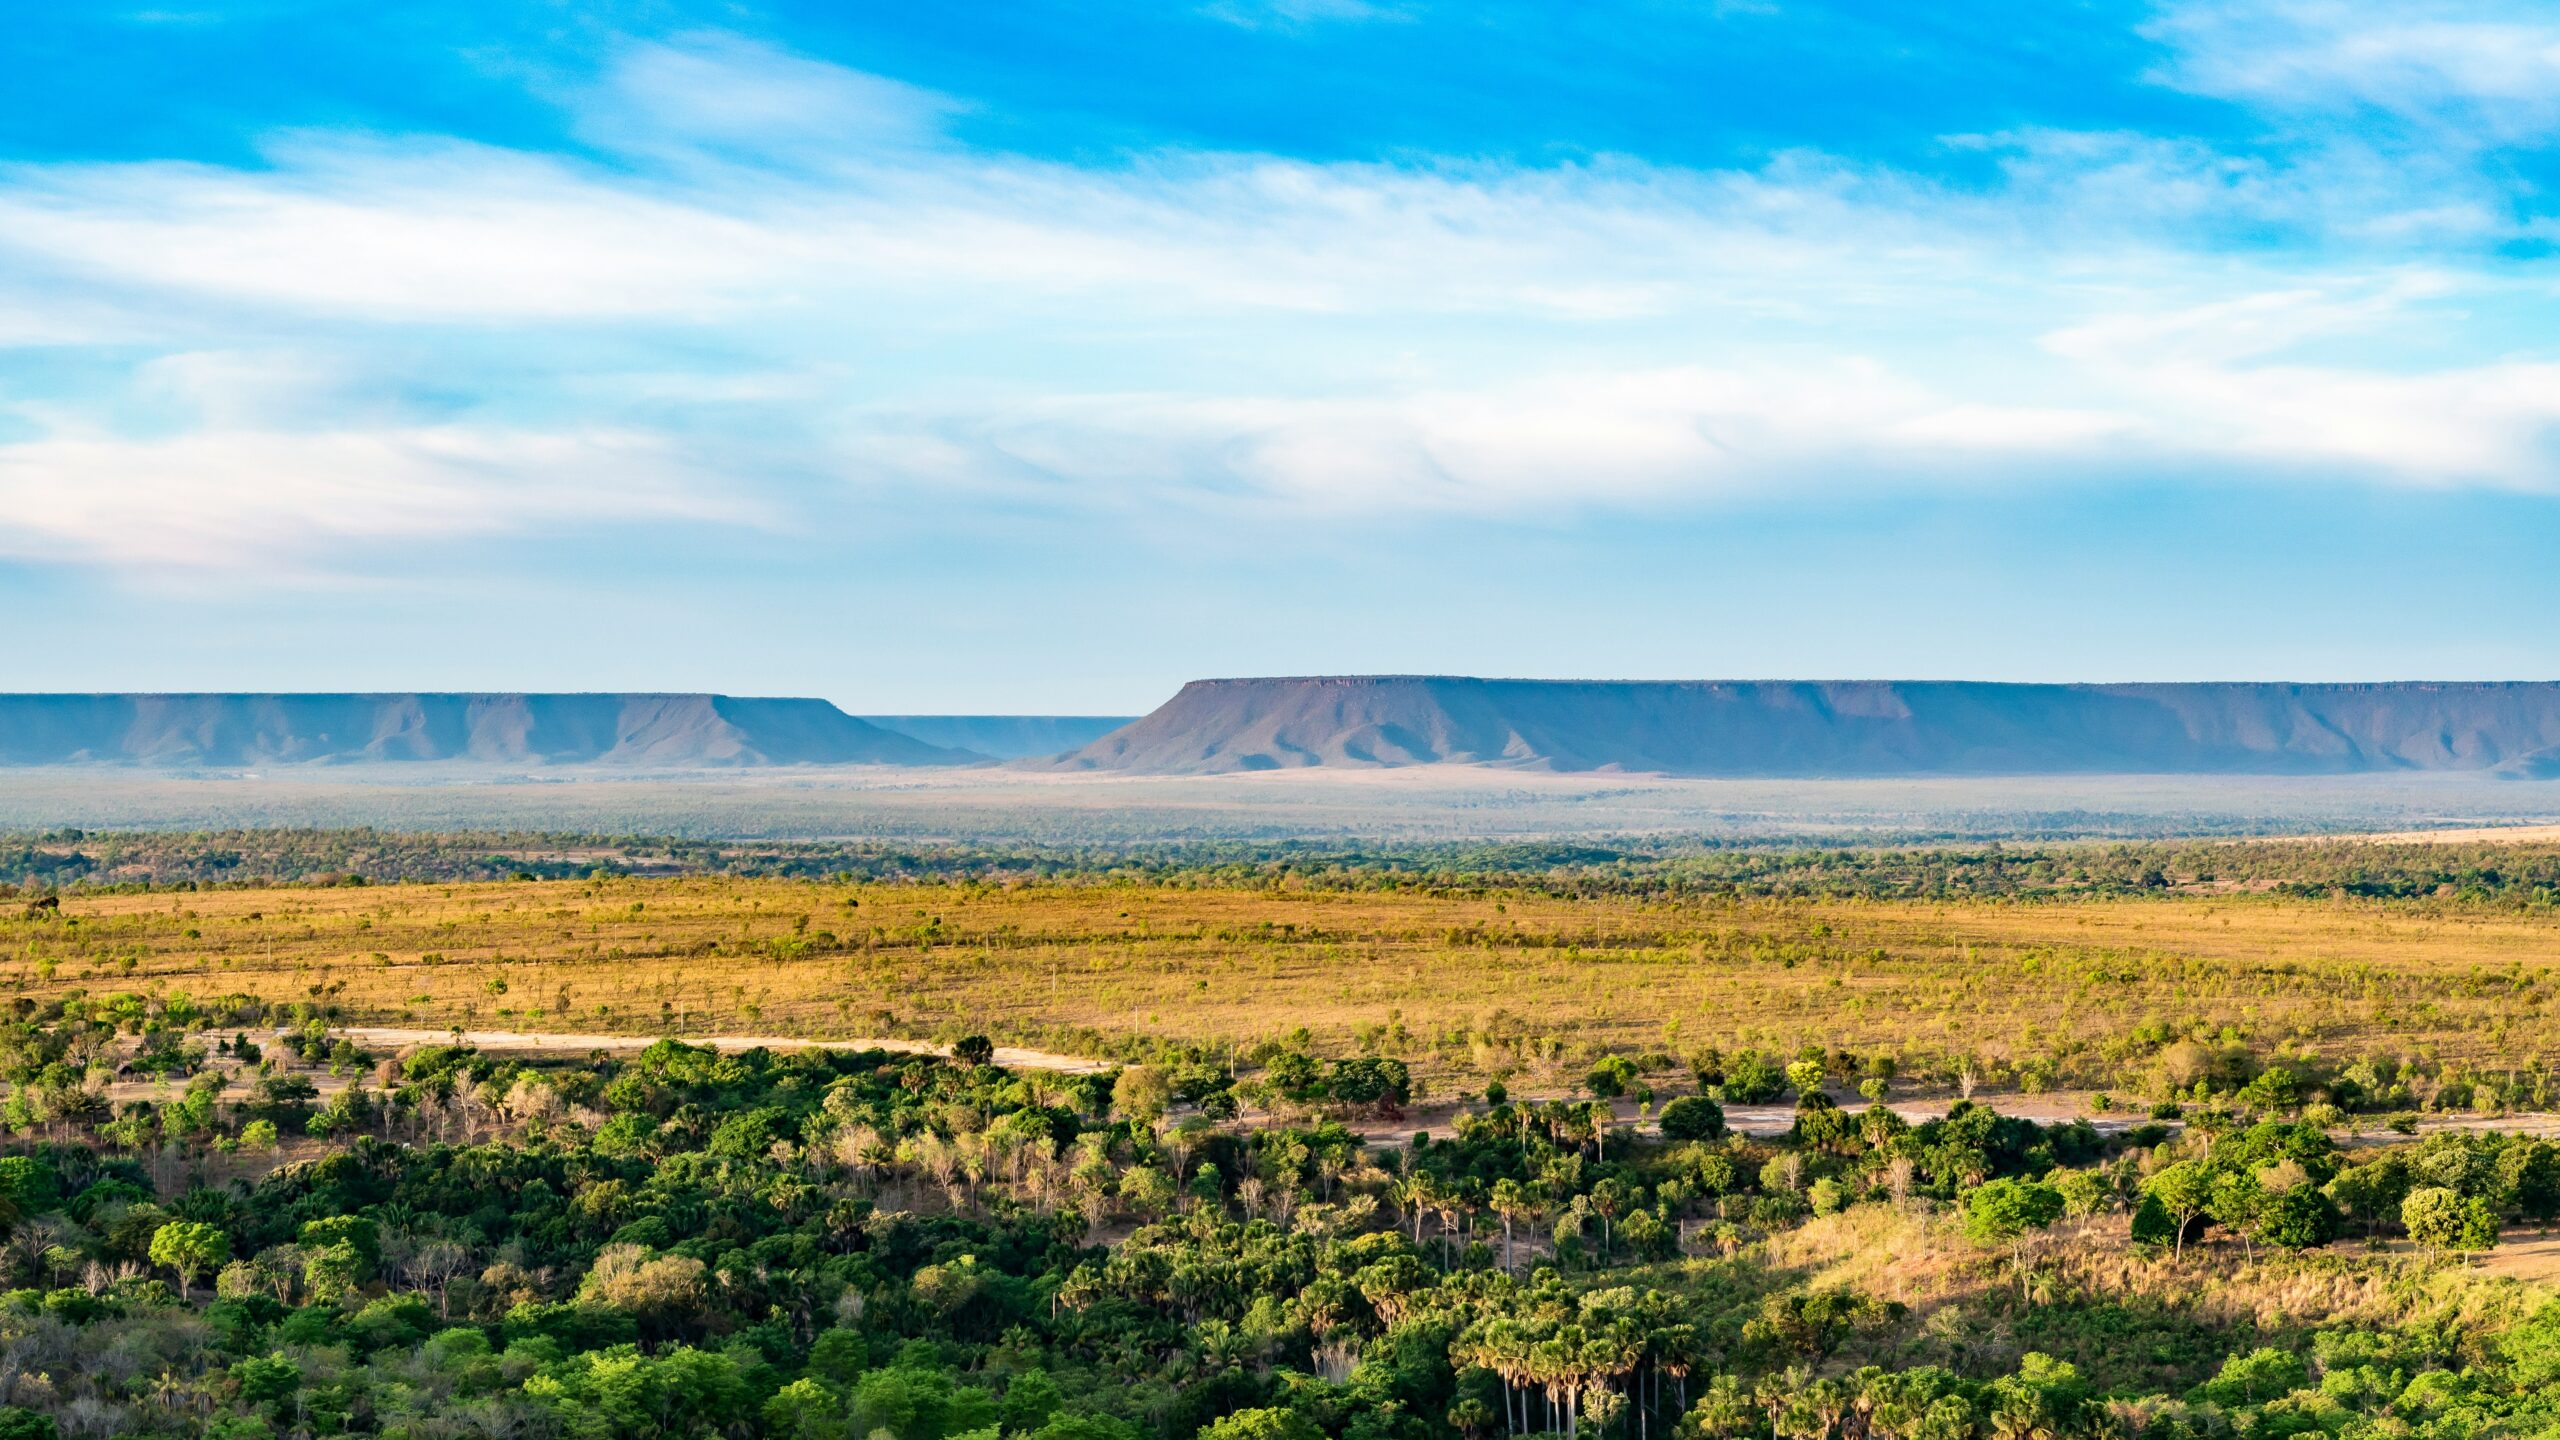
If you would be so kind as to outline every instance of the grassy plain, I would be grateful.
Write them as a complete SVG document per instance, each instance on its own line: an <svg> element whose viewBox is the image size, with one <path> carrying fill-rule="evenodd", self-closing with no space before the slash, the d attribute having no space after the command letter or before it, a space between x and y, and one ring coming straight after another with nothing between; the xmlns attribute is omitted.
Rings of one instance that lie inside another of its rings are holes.
<svg viewBox="0 0 2560 1440"><path fill-rule="evenodd" d="M2332 1057L2413 1055L2489 1068L2551 1057L2560 923L2540 913L2242 894L2025 903L1551 897L1530 892L1331 891L1137 884L861 885L711 878L606 880L74 894L58 916L0 919L0 984L21 995L143 989L327 1003L355 1022L555 1030L945 1038L970 1031L1071 1053L1132 1055L1160 1041L1244 1047L1304 1028L1319 1052L1384 1049L1441 1073L1578 1074L1593 1053L1749 1046L1790 1052L1806 1043L1899 1055L1906 1075L1940 1074L1961 1054L2011 1068L2046 1057L2062 1083L2120 1083L2137 1030L2312 1049Z"/></svg>

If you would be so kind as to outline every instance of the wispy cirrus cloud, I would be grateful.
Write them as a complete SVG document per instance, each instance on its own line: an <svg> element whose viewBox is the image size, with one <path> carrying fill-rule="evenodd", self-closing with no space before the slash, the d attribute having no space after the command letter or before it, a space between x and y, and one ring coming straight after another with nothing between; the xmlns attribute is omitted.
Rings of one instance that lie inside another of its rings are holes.
<svg viewBox="0 0 2560 1440"><path fill-rule="evenodd" d="M2410 0L2381 6L2332 0L2190 0L2166 6L2147 31L2173 48L2174 57L2159 73L2165 81L2196 92L2297 110L2354 109L2457 124L2484 140L2508 140L2560 130L2560 20L2547 5L2496 0Z"/></svg>
<svg viewBox="0 0 2560 1440"><path fill-rule="evenodd" d="M1563 505L1623 505L1901 489L2048 489L2076 478L2167 471L2261 480L2508 489L2560 495L2560 363L2508 361L2407 373L2302 360L2285 335L2339 334L2376 318L2366 298L2279 293L2171 315L2110 314L2044 337L2039 348L2068 369L2053 404L2021 401L2022 384L1859 360L1783 368L1548 373L1485 386L1354 397L1118 395L872 415L845 446L846 465L876 481L961 487L1022 501L1367 513L1536 514Z"/></svg>
<svg viewBox="0 0 2560 1440"><path fill-rule="evenodd" d="M124 292L274 313L436 325L672 320L704 323L902 297L967 316L992 303L1379 317L1484 314L1572 323L1630 321L1709 312L1838 316L2082 270L2153 280L2212 255L2237 233L2385 249L2496 241L2513 232L2482 177L2450 182L2379 154L2229 155L2192 138L2038 129L1946 137L1949 149L1986 154L2000 170L1996 187L1957 187L1843 157L1791 150L1749 169L1687 170L1607 156L1532 165L1456 160L1318 163L1262 154L1160 149L1077 163L971 150L939 138L962 101L711 33L627 48L596 82L562 91L580 131L638 165L437 138L276 135L258 168L162 163L20 165L0 170L0 257L12 272L78 279L86 296Z"/></svg>
<svg viewBox="0 0 2560 1440"><path fill-rule="evenodd" d="M971 106L957 98L881 76L804 58L721 31L698 31L624 45L601 75L560 95L576 115L576 132L604 151L672 159L724 154L769 163L794 160L824 165L838 158L933 142Z"/></svg>
<svg viewBox="0 0 2560 1440"><path fill-rule="evenodd" d="M1043 505L1519 515L1575 505L1658 506L1869 487L2039 483L2142 465L2391 484L2551 489L2552 369L2463 338L2474 302L2549 313L2554 298L2497 259L2521 229L2485 173L2413 166L2353 144L2238 154L2189 137L2034 129L1946 139L1994 172L1970 185L1808 151L1715 171L1596 156L1536 165L1440 160L1344 162L1165 148L1069 161L969 149L944 130L964 102L714 33L630 46L593 82L560 93L591 153L545 153L439 137L276 136L262 164L57 163L0 170L0 342L143 354L121 388L20 398L0 454L0 499L26 518L16 557L245 576L336 564L372 545L623 524L756 524L810 483L917 508L994 496ZM2166 17L2187 85L2239 94L2281 80L2240 73L2198 11Z"/></svg>
<svg viewBox="0 0 2560 1440"><path fill-rule="evenodd" d="M340 583L366 572L365 551L383 544L461 540L550 525L603 527L673 521L737 524L758 518L753 505L718 498L658 437L631 433L522 432L447 426L288 431L215 427L155 440L65 433L0 447L0 504L12 518L0 535L0 554L19 561L104 565L156 583Z"/></svg>
<svg viewBox="0 0 2560 1440"><path fill-rule="evenodd" d="M1376 0L1214 0L1200 7L1201 14L1249 29L1296 28L1329 23L1362 22L1407 22L1414 19L1417 6Z"/></svg>

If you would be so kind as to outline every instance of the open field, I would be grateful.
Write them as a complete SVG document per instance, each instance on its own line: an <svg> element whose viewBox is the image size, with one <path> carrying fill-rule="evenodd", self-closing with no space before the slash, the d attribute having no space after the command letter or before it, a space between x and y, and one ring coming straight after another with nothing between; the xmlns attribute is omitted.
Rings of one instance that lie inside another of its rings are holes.
<svg viewBox="0 0 2560 1440"><path fill-rule="evenodd" d="M1177 884L867 885L705 878L74 894L58 915L0 920L0 983L23 995L142 988L326 1003L351 1023L560 1031L945 1038L972 1031L1074 1055L1130 1054L1159 1042L1242 1048L1304 1028L1321 1051L1379 1048L1441 1073L1576 1076L1592 1054L1746 1046L1790 1053L1805 1043L1899 1056L1906 1076L1951 1078L1953 1057L1973 1055L1992 1079L2022 1068L2034 1082L2125 1085L2163 1041L2186 1037L2343 1057L2409 1055L2479 1067L2529 1066L2550 1056L2560 925L2547 911L2497 912L2243 894L2039 903L1564 897L1523 890L1314 890Z"/></svg>
<svg viewBox="0 0 2560 1440"><path fill-rule="evenodd" d="M15 888L0 911L10 1165L43 1181L0 1266L99 1355L147 1325L247 1343L177 1352L208 1396L292 1395L324 1363L388 1414L428 1356L504 1352L473 1412L529 1434L596 1364L773 1367L727 1337L756 1330L800 1376L757 1413L775 1436L864 1434L874 1399L983 1375L1036 1402L1129 1402L1154 1427L1030 1429L1008 1440L1242 1440L1181 1407L1201 1375L1249 1376L1211 1346L1268 1321L1289 1380L1258 1399L1352 1392L1394 1347L1421 1344L1482 1397L1434 1440L1553 1432L1545 1390L1503 1389L1512 1349L1664 1371L1595 1392L1587 1440L1765 1436L1767 1395L1882 1407L1925 1392L1951 1434L1990 1435L2023 1414L2057 1438L2121 1435L2112 1417L2189 1404L2245 1433L2371 1356L2475 1376L2499 1405L2533 1415L2560 1320L2560 1160L2546 1058L2560 913L2550 852L2342 841L1598 857L1512 871L1238 864L966 878L969 859L897 880L598 873L581 879L271 885L163 878L185 858L79 841L110 857L84 884ZM60 1360L86 1416L153 1403L114 1368ZM1737 1090L1741 1046L1789 1058L1823 1046L1820 1078ZM1006 1043L987 1064L827 1052L803 1041L915 1052L978 1030ZM1897 1059L1886 1101L1854 1116L1798 1098L1874 1076ZM1039 1336L1042 1381L993 1368L995 1337ZM1684 1097L1706 1046L1724 1048L1720 1113ZM2307 1053L2421 1059L2419 1065L2265 1065ZM2206 1077L2175 1112L2127 1099ZM1394 1074L1394 1092L1335 1089L1333 1077ZM297 1005L173 1004L179 993ZM1997 1111L1955 1103L1961 1073ZM727 1053L649 1043L670 1031ZM232 838L168 837L227 855Z"/></svg>

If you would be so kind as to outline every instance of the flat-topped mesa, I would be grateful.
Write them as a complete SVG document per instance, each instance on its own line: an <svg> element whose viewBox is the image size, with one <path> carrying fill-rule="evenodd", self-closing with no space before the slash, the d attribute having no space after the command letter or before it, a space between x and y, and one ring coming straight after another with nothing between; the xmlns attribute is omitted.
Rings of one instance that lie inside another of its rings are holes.
<svg viewBox="0 0 2560 1440"><path fill-rule="evenodd" d="M1060 768L1168 773L1454 764L1738 777L2086 774L2344 774L2393 771L2485 771L2532 777L2560 774L2560 682L2018 684L1962 681L1551 681L1432 676L1321 676L1193 681L1153 713L1054 762Z"/></svg>
<svg viewBox="0 0 2560 1440"><path fill-rule="evenodd" d="M548 766L589 765L663 769L855 764L944 765L979 763L986 757L930 744L858 719L823 700L690 694L382 693L327 694L0 694L0 765L116 764L176 768L415 762Z"/></svg>

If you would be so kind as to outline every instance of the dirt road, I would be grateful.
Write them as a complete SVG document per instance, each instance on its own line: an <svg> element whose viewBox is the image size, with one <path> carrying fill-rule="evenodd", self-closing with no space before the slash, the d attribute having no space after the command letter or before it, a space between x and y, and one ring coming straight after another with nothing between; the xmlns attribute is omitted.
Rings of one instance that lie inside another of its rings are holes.
<svg viewBox="0 0 2560 1440"><path fill-rule="evenodd" d="M387 1049L426 1044L467 1043L484 1051L555 1054L584 1054L592 1051L633 1052L645 1049L661 1037L647 1036L478 1030L441 1030L354 1026L335 1030L364 1046ZM728 1051L762 1048L781 1050L820 1048L847 1050L871 1049L906 1054L948 1054L948 1047L904 1039L858 1037L817 1039L765 1036L715 1035L681 1037L688 1043ZM1112 1068L1110 1063L1034 1050L1000 1046L994 1050L994 1064L1006 1069L1033 1069L1072 1073L1093 1073Z"/></svg>
<svg viewBox="0 0 2560 1440"><path fill-rule="evenodd" d="M656 1042L655 1036L353 1026L335 1031L368 1047L388 1051L421 1044L467 1043L489 1052L579 1056L593 1051L632 1054ZM2139 1112L2098 1113L2089 1107L2086 1093L2060 1092L2046 1095L1984 1094L1979 1101L2004 1114L2048 1125L2085 1117L2103 1134L2114 1134L2145 1122ZM871 1049L904 1054L948 1054L948 1047L907 1039L875 1037L829 1038L717 1035L682 1037L686 1042L722 1050ZM1349 1128L1371 1141L1405 1138L1419 1131L1446 1138L1461 1107L1445 1101L1427 1101L1410 1107L1402 1119L1353 1121ZM2421 1134L2445 1129L2513 1132L2560 1139L2560 1114L2526 1112L2492 1117L2457 1114L2421 1116ZM1089 1075L1114 1068L1114 1062L999 1045L992 1058L999 1067ZM1791 1104L1723 1106L1727 1124L1738 1133L1765 1137L1785 1134L1795 1122ZM1913 1125L1943 1117L1955 1101L1937 1098L1895 1102L1891 1108ZM2338 1138L2347 1145L2389 1144L2405 1138L2380 1129L2370 1117L2356 1117L2364 1123L2345 1129ZM1654 1128L1632 1100L1612 1103L1618 1120L1644 1132ZM113 1098L138 1098L148 1087L121 1081ZM324 1096L342 1087L344 1081L314 1074ZM1562 1094L1520 1094L1518 1099L1540 1101L1573 1098ZM1853 1097L1841 1103L1854 1111L1865 1104ZM1248 1123L1271 1124L1271 1116L1255 1116Z"/></svg>

